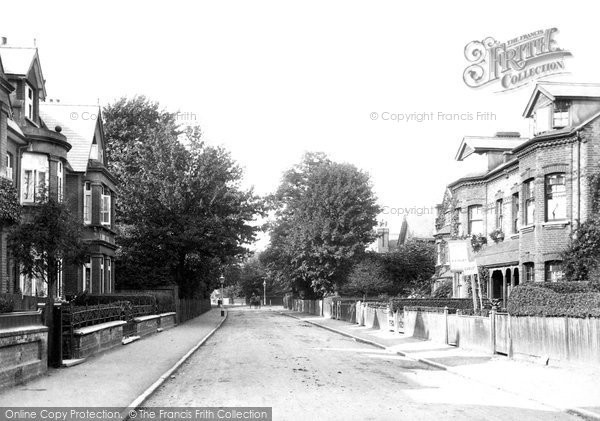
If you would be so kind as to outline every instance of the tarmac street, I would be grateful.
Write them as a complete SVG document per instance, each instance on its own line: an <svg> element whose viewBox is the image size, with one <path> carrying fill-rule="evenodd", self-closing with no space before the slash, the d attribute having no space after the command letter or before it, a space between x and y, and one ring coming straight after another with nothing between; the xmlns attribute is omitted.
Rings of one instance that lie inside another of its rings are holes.
<svg viewBox="0 0 600 421"><path fill-rule="evenodd" d="M312 324L264 308L260 310L234 307L229 309L227 322L151 396L143 403L143 407L272 407L274 420L333 420L350 419L373 420L541 420L571 420L579 418L542 404L457 375L323 329Z"/></svg>

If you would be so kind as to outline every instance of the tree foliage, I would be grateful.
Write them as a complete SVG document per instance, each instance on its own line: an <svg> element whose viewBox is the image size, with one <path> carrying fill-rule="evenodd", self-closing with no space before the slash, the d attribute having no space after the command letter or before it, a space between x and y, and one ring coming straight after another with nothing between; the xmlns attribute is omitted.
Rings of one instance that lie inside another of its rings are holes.
<svg viewBox="0 0 600 421"><path fill-rule="evenodd" d="M386 292L390 290L392 286L392 282L388 277L381 259L377 259L377 255L373 254L368 255L358 263L354 265L348 277L348 283L343 287L344 292L350 295L361 294L366 301L369 295L377 294Z"/></svg>
<svg viewBox="0 0 600 421"><path fill-rule="evenodd" d="M575 230L573 237L562 256L565 273L565 278L570 281L589 281L600 282L600 172L590 176L589 185L591 193L592 211L588 219Z"/></svg>
<svg viewBox="0 0 600 421"><path fill-rule="evenodd" d="M333 291L344 282L351 266L375 238L374 227L376 223L376 217L380 210L376 203L368 175L349 164L336 163L319 153L307 153L301 163L286 172L273 200L276 211L276 218L270 229L270 246L263 257L271 276L294 291L306 296L322 294Z"/></svg>
<svg viewBox="0 0 600 421"><path fill-rule="evenodd" d="M11 180L0 177L0 227L15 224L19 222L21 214L21 207L19 201L17 190L13 185Z"/></svg>
<svg viewBox="0 0 600 421"><path fill-rule="evenodd" d="M257 215L262 215L264 210L263 201L251 191L241 189L242 171L225 149L206 144L198 127L178 128L175 114L160 109L159 104L142 97L124 98L105 108L104 112L109 168L119 181L120 193L116 213L119 230L117 240L121 249L117 260L118 286L136 288L172 283L178 284L183 296L207 295L216 287L224 265L239 258L247 253L246 245L252 242L259 228L253 221Z"/></svg>
<svg viewBox="0 0 600 421"><path fill-rule="evenodd" d="M389 294L409 297L416 296L428 296L431 292L431 278L435 272L435 245L430 243L419 241L410 241L400 246L395 252L381 255L389 278L393 280L392 288Z"/></svg>

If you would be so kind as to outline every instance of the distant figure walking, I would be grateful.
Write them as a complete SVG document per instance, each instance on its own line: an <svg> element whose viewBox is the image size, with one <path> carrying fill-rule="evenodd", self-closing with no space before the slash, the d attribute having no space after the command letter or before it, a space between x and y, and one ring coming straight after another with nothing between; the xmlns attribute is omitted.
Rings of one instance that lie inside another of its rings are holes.
<svg viewBox="0 0 600 421"><path fill-rule="evenodd" d="M250 299L250 307L251 309L254 305L256 308L260 308L261 304L261 302L260 297L259 297L254 293L253 293Z"/></svg>

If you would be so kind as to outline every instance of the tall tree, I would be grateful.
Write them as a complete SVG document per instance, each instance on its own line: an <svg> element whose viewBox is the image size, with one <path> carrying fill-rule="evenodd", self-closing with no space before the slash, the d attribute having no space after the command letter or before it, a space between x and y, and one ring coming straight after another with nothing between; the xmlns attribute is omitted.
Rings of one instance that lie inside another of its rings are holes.
<svg viewBox="0 0 600 421"><path fill-rule="evenodd" d="M309 153L305 155L301 163L286 172L274 199L276 210L276 219L271 228L271 241L266 260L268 269L275 274L276 278L283 279L287 277L290 288L305 294L321 295L336 289L344 282L352 264L375 238L374 226L379 212L368 175L349 164L335 163L322 154Z"/></svg>
<svg viewBox="0 0 600 421"><path fill-rule="evenodd" d="M174 283L180 286L180 292L186 296L200 295L207 296L218 283L222 267L247 253L246 245L252 242L260 227L253 223L254 219L263 212L263 201L252 192L241 188L242 171L225 149L208 145L201 140L201 132L198 127L178 128L174 114L161 110L158 104L142 97L129 100L122 99L105 109L107 146L110 167L121 183L120 206L116 209L119 232L117 241L121 248L118 261L119 286L146 287L167 283Z"/></svg>

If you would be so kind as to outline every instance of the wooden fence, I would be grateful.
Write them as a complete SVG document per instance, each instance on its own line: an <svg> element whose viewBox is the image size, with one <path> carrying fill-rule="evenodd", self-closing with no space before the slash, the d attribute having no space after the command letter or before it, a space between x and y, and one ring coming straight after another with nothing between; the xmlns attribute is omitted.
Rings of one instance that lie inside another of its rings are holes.
<svg viewBox="0 0 600 421"><path fill-rule="evenodd" d="M411 336L462 347L468 349L526 359L543 359L548 363L570 363L600 365L600 318L536 317L519 317L493 311L487 317L450 314L446 311L405 308L405 333Z"/></svg>

